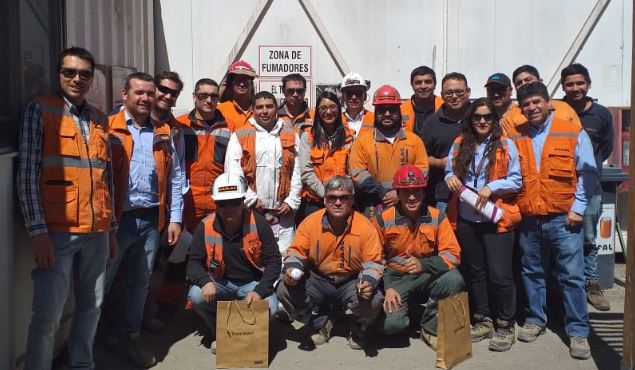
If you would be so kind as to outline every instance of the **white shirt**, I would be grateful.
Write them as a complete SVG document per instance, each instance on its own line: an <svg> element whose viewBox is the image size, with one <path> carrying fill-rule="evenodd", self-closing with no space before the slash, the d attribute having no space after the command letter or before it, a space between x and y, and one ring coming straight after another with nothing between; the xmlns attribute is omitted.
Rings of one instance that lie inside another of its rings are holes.
<svg viewBox="0 0 635 370"><path fill-rule="evenodd" d="M359 114L355 117L354 118L349 115L347 111L344 111L344 112L346 119L346 123L350 129L354 130L355 134L355 139L358 135L361 129L364 116L367 110L363 109L362 109Z"/></svg>
<svg viewBox="0 0 635 370"><path fill-rule="evenodd" d="M302 188L300 170L299 157L295 158L289 194L284 200L277 199L282 159L282 147L279 137L284 121L279 119L273 129L268 132L257 123L253 117L248 121L255 126L256 132L255 144L256 152L256 189L248 189L245 202L247 206L252 206L258 199L265 209L277 209L284 202L294 211L299 208L301 199L300 197ZM228 144L225 161L225 170L236 175L244 176L241 165L242 149L235 133L233 133ZM295 151L299 154L299 137L295 133Z"/></svg>

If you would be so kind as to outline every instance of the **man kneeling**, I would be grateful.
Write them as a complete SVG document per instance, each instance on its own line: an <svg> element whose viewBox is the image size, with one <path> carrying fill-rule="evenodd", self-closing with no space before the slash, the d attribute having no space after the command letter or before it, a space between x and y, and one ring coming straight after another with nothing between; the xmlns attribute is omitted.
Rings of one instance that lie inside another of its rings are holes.
<svg viewBox="0 0 635 370"><path fill-rule="evenodd" d="M444 214L435 208L426 206L424 202L427 181L420 169L414 166L407 165L400 168L395 175L393 185L397 192L399 203L385 210L376 220L384 246L384 252L387 268L383 278L385 291L384 309L386 317L383 323L383 331L388 334L396 334L408 330L410 321L408 316L409 302L427 303L421 322L421 338L432 348L436 350L437 312L438 301L464 290L464 283L461 275L455 267L460 263L460 248L449 221Z"/></svg>
<svg viewBox="0 0 635 370"><path fill-rule="evenodd" d="M306 218L299 226L294 240L286 253L284 260L284 283L278 286L278 297L291 319L298 319L316 331L310 338L316 346L328 342L333 325L329 317L330 305L340 304L344 310L350 310L352 314L351 329L348 342L352 349L362 349L365 343L367 329L381 311L381 301L383 297L377 287L383 273L380 239L372 223L362 214L352 210L354 191L352 179L342 176L335 176L326 182L324 199L325 209L315 212Z"/></svg>
<svg viewBox="0 0 635 370"><path fill-rule="evenodd" d="M217 211L201 221L192 237L187 268L187 275L194 284L188 294L195 310L206 322L215 338L216 302L239 299L243 299L249 303L267 298L271 315L275 313L278 304L274 292L274 283L279 276L281 268L281 256L270 226L264 217L244 207L243 203L246 190L246 182L241 176L225 173L219 176L214 183L212 192ZM212 343L212 354L216 350L215 339Z"/></svg>

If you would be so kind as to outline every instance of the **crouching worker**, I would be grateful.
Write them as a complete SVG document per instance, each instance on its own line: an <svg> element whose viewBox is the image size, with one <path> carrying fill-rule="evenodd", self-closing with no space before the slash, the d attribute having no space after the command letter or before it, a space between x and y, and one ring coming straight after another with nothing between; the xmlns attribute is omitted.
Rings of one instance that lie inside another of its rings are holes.
<svg viewBox="0 0 635 370"><path fill-rule="evenodd" d="M244 196L246 192L246 181L241 177L233 174L223 173L215 180L212 191L216 207L216 212L203 219L193 234L187 267L187 276L194 283L189 292L189 297L196 312L205 320L215 338L216 302L239 299L243 299L249 303L267 298L271 315L276 312L277 302L274 292L274 283L279 276L281 269L281 256L270 226L264 217L244 207ZM215 339L212 343L212 353L215 353L216 345Z"/></svg>
<svg viewBox="0 0 635 370"><path fill-rule="evenodd" d="M464 282L461 274L456 268L460 261L460 248L449 221L444 214L435 208L427 206L424 202L427 181L422 171L417 166L407 165L400 168L395 175L393 185L399 199L398 203L382 212L376 221L384 247L384 254L387 266L383 279L385 291L384 309L386 316L382 326L385 333L394 334L405 332L409 329L409 303L427 303L420 322L421 337L431 348L436 350L437 316L438 301L464 290Z"/></svg>
<svg viewBox="0 0 635 370"><path fill-rule="evenodd" d="M383 273L380 239L372 223L362 214L352 210L354 195L353 181L349 178L337 175L326 182L324 199L325 209L317 211L306 217L297 230L296 235L284 258L284 283L278 285L278 297L290 319L296 319L306 324L316 332L310 338L316 346L329 341L333 324L329 315L331 305L340 304L343 310L350 310L352 314L350 332L348 342L351 349L362 349L366 341L366 330L381 311L381 302L383 298L377 287Z"/></svg>

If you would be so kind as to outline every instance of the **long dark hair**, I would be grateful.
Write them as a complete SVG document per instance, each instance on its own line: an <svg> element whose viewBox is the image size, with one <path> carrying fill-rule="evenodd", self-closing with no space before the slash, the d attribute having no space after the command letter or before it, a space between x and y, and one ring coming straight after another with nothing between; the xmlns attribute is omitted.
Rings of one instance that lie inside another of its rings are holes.
<svg viewBox="0 0 635 370"><path fill-rule="evenodd" d="M476 131L472 122L472 117L477 109L484 106L488 108L492 115L492 129L490 133L491 137L483 155L487 155L488 163L484 170L484 174L489 174L490 167L495 162L495 158L498 148L502 146L501 140L502 130L499 121L499 117L495 109L494 105L485 98L479 98L471 104L462 121L462 140L457 155L454 159L453 170L456 176L463 182L465 182L465 178L474 159L475 151L478 144ZM473 175L478 177L478 174Z"/></svg>
<svg viewBox="0 0 635 370"><path fill-rule="evenodd" d="M311 131L313 138L312 147L325 148L330 146L329 152L333 152L344 146L345 142L344 131L344 127L341 113L342 109L340 101L338 97L335 93L328 91L323 91L318 98L315 109L315 115ZM324 99L331 100L337 107L335 126L334 139L332 143L330 142L325 132L319 110L320 103Z"/></svg>

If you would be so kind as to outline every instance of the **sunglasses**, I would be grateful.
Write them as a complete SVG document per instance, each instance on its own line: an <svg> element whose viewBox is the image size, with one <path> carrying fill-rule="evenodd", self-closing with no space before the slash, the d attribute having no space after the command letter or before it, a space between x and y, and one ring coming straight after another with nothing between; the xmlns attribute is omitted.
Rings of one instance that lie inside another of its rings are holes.
<svg viewBox="0 0 635 370"><path fill-rule="evenodd" d="M375 111L379 116L384 115L388 111L391 115L395 115L400 114L400 106L398 105L379 105L375 107Z"/></svg>
<svg viewBox="0 0 635 370"><path fill-rule="evenodd" d="M212 101L218 101L220 97L219 94L197 93L195 94L194 94L199 101L207 101L210 97Z"/></svg>
<svg viewBox="0 0 635 370"><path fill-rule="evenodd" d="M441 94L444 97L448 98L454 96L459 97L459 98L464 96L465 95L467 91L466 89L461 89L463 90L452 90L442 91Z"/></svg>
<svg viewBox="0 0 635 370"><path fill-rule="evenodd" d="M71 68L67 68L64 67L60 68L60 73L66 78L71 79L75 77L77 75L79 75L80 79L84 80L88 80L89 79L93 76L93 72L89 70L80 70Z"/></svg>
<svg viewBox="0 0 635 370"><path fill-rule="evenodd" d="M301 95L305 93L306 89L304 88L287 88L289 89L285 89L284 91L286 95L291 95L296 94Z"/></svg>
<svg viewBox="0 0 635 370"><path fill-rule="evenodd" d="M485 114L476 114L476 113L472 115L471 119L473 123L479 123L483 119L487 122L491 122L493 118L493 116L491 113Z"/></svg>
<svg viewBox="0 0 635 370"><path fill-rule="evenodd" d="M234 208L239 206L244 203L242 198L237 198L239 199L224 200L215 202L217 208L225 208L229 207Z"/></svg>
<svg viewBox="0 0 635 370"><path fill-rule="evenodd" d="M354 89L348 88L343 91L343 92L345 95L350 97L354 96L358 97L362 97L366 90L362 89Z"/></svg>
<svg viewBox="0 0 635 370"><path fill-rule="evenodd" d="M343 202L347 202L352 200L352 195L350 194L346 194L344 195L338 195L340 196L334 195L327 195L323 198L329 203L336 203L338 200L343 203Z"/></svg>
<svg viewBox="0 0 635 370"><path fill-rule="evenodd" d="M180 91L179 90L175 90L159 84L156 87L160 92L166 95L169 94L173 96L174 97L178 97L180 93Z"/></svg>

